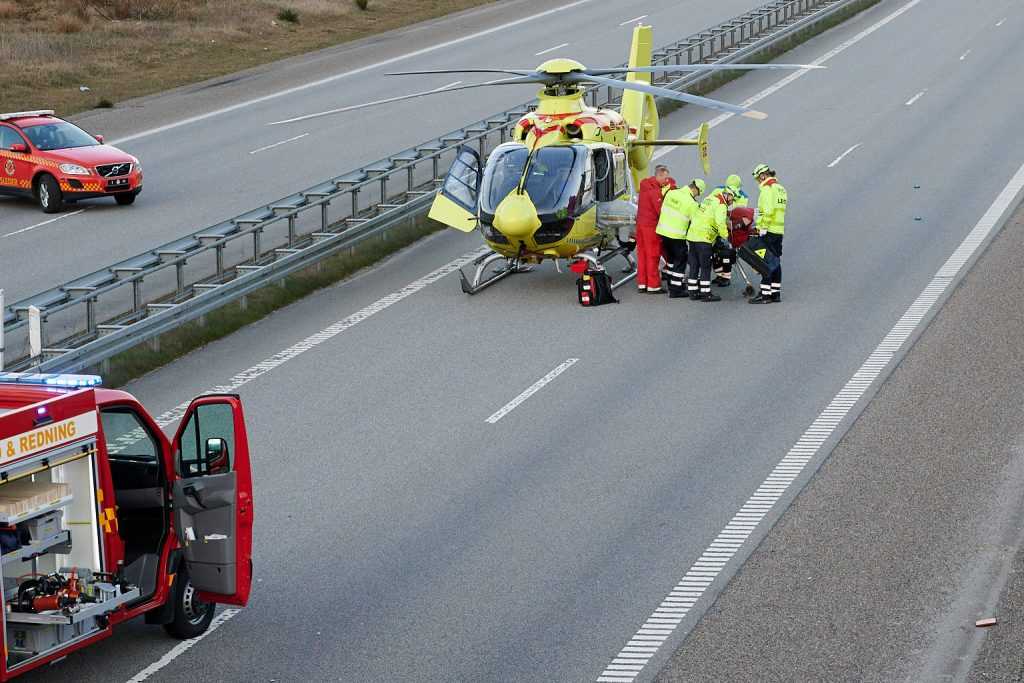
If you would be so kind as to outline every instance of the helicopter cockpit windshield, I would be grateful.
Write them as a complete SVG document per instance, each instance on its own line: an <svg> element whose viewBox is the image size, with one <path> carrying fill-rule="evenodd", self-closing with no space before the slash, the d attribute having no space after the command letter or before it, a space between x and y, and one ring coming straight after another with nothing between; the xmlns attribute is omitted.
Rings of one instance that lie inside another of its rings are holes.
<svg viewBox="0 0 1024 683"><path fill-rule="evenodd" d="M560 145L541 148L535 152L526 175L525 189L540 216L572 211L572 199L579 192L588 163L587 147L581 145ZM494 215L497 207L505 197L516 189L529 159L529 153L526 145L507 143L495 149L488 160L482 180L480 198L482 213Z"/></svg>

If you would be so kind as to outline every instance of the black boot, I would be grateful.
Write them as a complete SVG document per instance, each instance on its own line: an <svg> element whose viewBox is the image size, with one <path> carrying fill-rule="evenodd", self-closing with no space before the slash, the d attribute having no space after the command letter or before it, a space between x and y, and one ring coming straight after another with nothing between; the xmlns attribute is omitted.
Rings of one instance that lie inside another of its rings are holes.
<svg viewBox="0 0 1024 683"><path fill-rule="evenodd" d="M753 304L768 304L772 303L772 299L771 295L758 294L758 295L748 300L748 303Z"/></svg>
<svg viewBox="0 0 1024 683"><path fill-rule="evenodd" d="M715 278L711 283L719 287L727 287L731 285L731 279L719 276Z"/></svg>
<svg viewBox="0 0 1024 683"><path fill-rule="evenodd" d="M771 303L782 303L781 295L781 291L773 291L771 298Z"/></svg>
<svg viewBox="0 0 1024 683"><path fill-rule="evenodd" d="M702 301L709 302L713 302L722 301L721 297L711 292L707 292L702 295Z"/></svg>

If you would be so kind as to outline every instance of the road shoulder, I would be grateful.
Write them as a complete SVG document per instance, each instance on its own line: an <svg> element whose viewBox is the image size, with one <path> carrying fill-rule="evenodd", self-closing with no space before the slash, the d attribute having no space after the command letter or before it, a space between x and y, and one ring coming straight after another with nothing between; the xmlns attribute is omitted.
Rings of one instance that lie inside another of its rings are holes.
<svg viewBox="0 0 1024 683"><path fill-rule="evenodd" d="M1009 566L1019 548L1024 492L1024 406L1019 398L1024 372L1020 308L1024 284L1015 274L1024 270L1024 255L1016 246L1024 235L1024 210L1017 211L813 479L793 503L658 676L658 681L759 680L944 680L964 678L981 648L974 680L1019 680L1022 631L1014 626L1022 608L1012 599L1022 582ZM995 615L1002 624L988 630L975 628L975 620ZM1015 577L999 602L1006 578Z"/></svg>

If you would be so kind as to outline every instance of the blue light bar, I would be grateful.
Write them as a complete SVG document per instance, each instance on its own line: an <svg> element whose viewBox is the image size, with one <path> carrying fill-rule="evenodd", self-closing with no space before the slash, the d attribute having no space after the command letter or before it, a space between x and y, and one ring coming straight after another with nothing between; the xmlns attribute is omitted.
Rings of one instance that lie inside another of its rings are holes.
<svg viewBox="0 0 1024 683"><path fill-rule="evenodd" d="M83 388L99 386L102 384L102 378L96 375L65 374L59 373L30 373L0 372L0 383L24 384L68 388Z"/></svg>

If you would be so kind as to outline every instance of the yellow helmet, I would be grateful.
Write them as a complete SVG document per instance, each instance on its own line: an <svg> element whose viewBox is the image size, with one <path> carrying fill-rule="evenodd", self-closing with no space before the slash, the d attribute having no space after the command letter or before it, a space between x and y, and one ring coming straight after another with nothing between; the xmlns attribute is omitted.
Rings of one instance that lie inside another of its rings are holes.
<svg viewBox="0 0 1024 683"><path fill-rule="evenodd" d="M698 189L699 194L704 194L706 189L706 185L705 181L699 178L697 178L691 181L691 185Z"/></svg>
<svg viewBox="0 0 1024 683"><path fill-rule="evenodd" d="M771 171L770 167L766 164L763 163L756 165L752 172L752 176L755 178L764 173L770 173Z"/></svg>
<svg viewBox="0 0 1024 683"><path fill-rule="evenodd" d="M735 195L741 190L742 186L742 182L740 176L736 174L730 174L726 180L725 185L733 190Z"/></svg>

